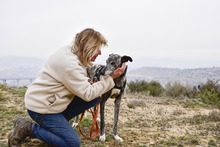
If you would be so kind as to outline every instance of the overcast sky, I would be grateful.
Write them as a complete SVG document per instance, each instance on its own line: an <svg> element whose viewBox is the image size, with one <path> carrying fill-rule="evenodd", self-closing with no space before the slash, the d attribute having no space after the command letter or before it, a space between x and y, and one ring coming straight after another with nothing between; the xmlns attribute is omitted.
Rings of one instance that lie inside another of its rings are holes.
<svg viewBox="0 0 220 147"><path fill-rule="evenodd" d="M108 39L109 43L108 47L103 49L102 53L97 62L104 64L108 54L113 53L117 53L123 55L129 55L133 58L134 62L128 65L132 67L138 67L149 66L183 68L220 67L220 0L0 0L0 56L21 56L36 57L45 59L56 50L66 45L70 44L75 34L88 27L93 28L99 31Z"/></svg>

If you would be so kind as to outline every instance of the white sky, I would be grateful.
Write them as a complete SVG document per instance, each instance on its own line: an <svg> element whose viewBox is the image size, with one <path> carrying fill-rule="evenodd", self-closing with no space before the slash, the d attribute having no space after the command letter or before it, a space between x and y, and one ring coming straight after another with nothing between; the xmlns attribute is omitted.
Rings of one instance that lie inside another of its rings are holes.
<svg viewBox="0 0 220 147"><path fill-rule="evenodd" d="M220 67L220 0L107 0L27 0L0 0L0 56L24 56L46 58L57 49L70 43L77 32L89 27L94 28L102 33L109 40L109 47L102 49L102 55L97 62L104 62L108 54L113 53L117 53L123 55L129 55L133 58L134 62L129 64L132 68L146 66L169 67L181 68Z"/></svg>

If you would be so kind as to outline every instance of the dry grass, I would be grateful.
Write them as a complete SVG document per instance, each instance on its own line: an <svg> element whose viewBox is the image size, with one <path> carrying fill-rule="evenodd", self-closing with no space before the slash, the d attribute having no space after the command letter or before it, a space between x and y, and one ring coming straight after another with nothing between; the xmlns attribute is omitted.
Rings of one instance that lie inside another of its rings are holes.
<svg viewBox="0 0 220 147"><path fill-rule="evenodd" d="M204 147L211 146L220 146L220 111L217 109L213 109L199 105L191 107L185 107L187 102L182 100L163 97L164 98L151 97L138 94L127 94L125 99L122 100L121 106L121 110L119 118L118 130L120 135L124 140L124 142L120 143L114 140L112 133L114 100L110 98L106 105L106 142L102 143L97 139L89 139L83 138L81 139L83 147L135 147L167 147L174 146L183 147L200 146ZM1 88L0 93L0 147L7 147L7 136L12 128L13 120L19 117L24 117L28 118L23 102L24 98L9 90ZM29 139L24 142L23 146L47 146L46 144L36 139Z"/></svg>

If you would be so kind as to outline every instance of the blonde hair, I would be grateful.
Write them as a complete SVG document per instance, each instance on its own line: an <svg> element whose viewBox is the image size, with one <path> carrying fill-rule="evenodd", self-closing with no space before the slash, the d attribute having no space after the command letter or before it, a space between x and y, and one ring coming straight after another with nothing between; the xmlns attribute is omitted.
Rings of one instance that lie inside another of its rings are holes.
<svg viewBox="0 0 220 147"><path fill-rule="evenodd" d="M87 28L82 31L75 36L72 47L71 46L71 51L76 54L79 58L79 59L84 66L90 66L91 64L91 59L99 50L102 46L107 46L107 41L99 32L94 30L95 29Z"/></svg>

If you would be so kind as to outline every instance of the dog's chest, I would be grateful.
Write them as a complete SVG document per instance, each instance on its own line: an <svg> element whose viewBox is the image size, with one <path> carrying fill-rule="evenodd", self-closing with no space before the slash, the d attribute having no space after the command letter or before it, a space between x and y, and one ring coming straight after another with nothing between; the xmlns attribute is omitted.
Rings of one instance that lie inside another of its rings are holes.
<svg viewBox="0 0 220 147"><path fill-rule="evenodd" d="M114 80L115 84L114 88L111 90L111 97L114 98L121 95L122 94L123 94L126 83L126 78L124 77L120 77L122 78L116 79Z"/></svg>
<svg viewBox="0 0 220 147"><path fill-rule="evenodd" d="M120 94L121 90L117 88L113 88L111 92L111 96L109 97L113 98L117 97L116 96Z"/></svg>

